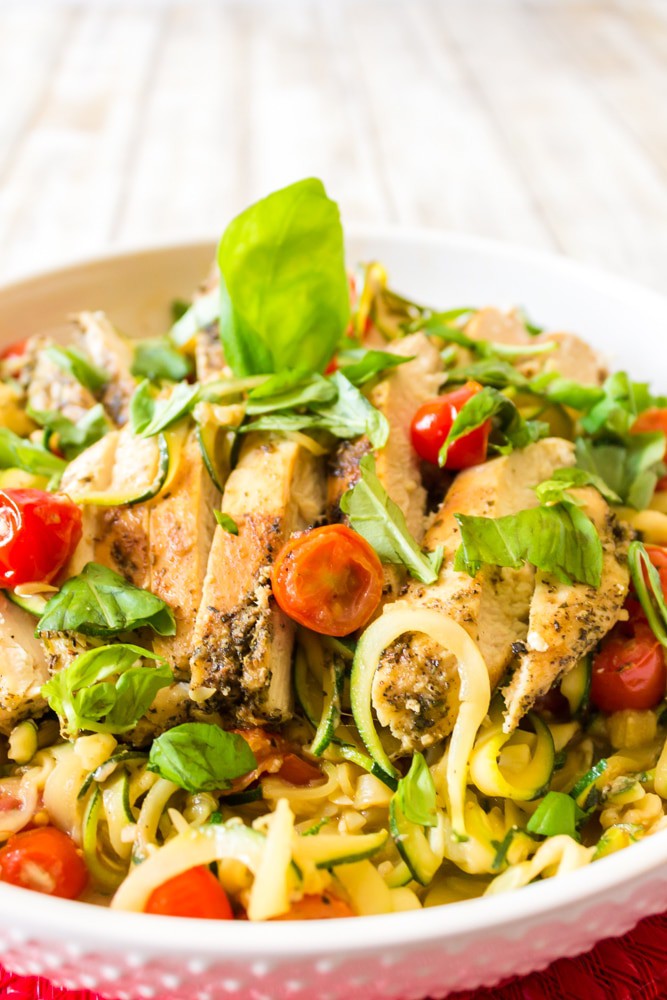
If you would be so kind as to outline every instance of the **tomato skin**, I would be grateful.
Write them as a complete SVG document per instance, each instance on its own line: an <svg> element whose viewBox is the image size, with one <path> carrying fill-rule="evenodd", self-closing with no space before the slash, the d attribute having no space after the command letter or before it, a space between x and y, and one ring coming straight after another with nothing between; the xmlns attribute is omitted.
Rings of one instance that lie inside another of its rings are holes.
<svg viewBox="0 0 667 1000"><path fill-rule="evenodd" d="M657 569L662 585L663 593L667 595L667 549L654 545L644 545L652 565Z"/></svg>
<svg viewBox="0 0 667 1000"><path fill-rule="evenodd" d="M591 689L591 701L601 710L609 713L626 709L646 710L655 707L664 696L667 685L667 672L663 650L643 615L634 601L628 601L627 606L631 613L630 621L617 623L603 642L593 661Z"/></svg>
<svg viewBox="0 0 667 1000"><path fill-rule="evenodd" d="M50 582L66 563L80 540L82 532L80 510L68 497L33 489L0 489L0 586L12 588L20 584L34 582Z"/></svg>
<svg viewBox="0 0 667 1000"><path fill-rule="evenodd" d="M481 390L482 386L475 382L470 381L457 389L426 402L419 407L412 418L411 427L411 437L413 446L420 458L435 465L439 465L439 453L458 414L466 402ZM486 457L491 424L489 420L452 444L448 451L444 468L452 470L458 470L482 463Z"/></svg>
<svg viewBox="0 0 667 1000"><path fill-rule="evenodd" d="M0 352L0 360L4 360L12 358L17 358L22 356L25 354L27 347L27 340L19 340L3 348Z"/></svg>
<svg viewBox="0 0 667 1000"><path fill-rule="evenodd" d="M367 623L380 602L383 584L382 566L376 553L364 538L345 525L333 524L313 529L290 540L279 553L273 567L271 579L274 597L281 608L292 619L318 633L333 636L347 635Z"/></svg>
<svg viewBox="0 0 667 1000"><path fill-rule="evenodd" d="M300 900L293 902L288 912L272 919L278 921L305 920L350 917L355 916L354 912L346 902L333 894L325 892L321 895L305 895Z"/></svg>
<svg viewBox="0 0 667 1000"><path fill-rule="evenodd" d="M278 777L296 786L302 786L310 784L313 781L320 781L323 777L322 772L316 765L293 753L287 753L284 758L280 770L276 773Z"/></svg>
<svg viewBox="0 0 667 1000"><path fill-rule="evenodd" d="M227 920L234 919L232 909L224 889L209 869L203 866L198 866L176 876L156 888L151 894L146 904L144 912L153 914L178 917Z"/></svg>
<svg viewBox="0 0 667 1000"><path fill-rule="evenodd" d="M81 895L88 882L87 868L70 837L54 827L46 826L14 834L0 851L0 880L19 886L62 898L75 899Z"/></svg>
<svg viewBox="0 0 667 1000"><path fill-rule="evenodd" d="M639 414L631 428L632 433L649 433L662 432L667 438L667 408L650 408ZM659 480L656 487L657 491L662 491L667 490L667 476L663 476ZM667 445L663 459L663 461L667 461Z"/></svg>

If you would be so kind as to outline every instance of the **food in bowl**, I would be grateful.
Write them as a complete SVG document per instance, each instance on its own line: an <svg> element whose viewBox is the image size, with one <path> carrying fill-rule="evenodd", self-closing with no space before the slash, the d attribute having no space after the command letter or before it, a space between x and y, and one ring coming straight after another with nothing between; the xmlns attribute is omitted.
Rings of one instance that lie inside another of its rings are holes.
<svg viewBox="0 0 667 1000"><path fill-rule="evenodd" d="M394 912L503 891L585 865L663 827L667 780L665 741L666 548L665 460L667 401L622 373L607 374L604 360L576 335L538 330L521 312L469 305L440 312L392 293L381 264L371 263L348 282L338 211L312 179L277 192L234 219L221 240L216 271L161 339L133 342L96 312L78 315L66 346L38 336L6 349L2 359L0 465L1 670L0 878L39 891L142 912L216 919L308 919Z"/></svg>

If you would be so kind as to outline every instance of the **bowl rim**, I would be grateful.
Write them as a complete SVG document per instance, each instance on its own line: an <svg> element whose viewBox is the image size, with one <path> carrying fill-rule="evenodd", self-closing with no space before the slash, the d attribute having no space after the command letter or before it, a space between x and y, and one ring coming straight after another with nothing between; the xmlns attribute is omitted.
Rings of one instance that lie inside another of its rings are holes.
<svg viewBox="0 0 667 1000"><path fill-rule="evenodd" d="M451 942L500 927L508 934L513 925L545 915L570 920L572 908L618 890L617 899L630 893L635 882L667 862L667 829L591 865L511 892L417 910L335 921L335 933L327 920L308 921L308 935L295 936L290 929L294 922L253 924L232 920L225 925L224 942L220 942L217 922L131 913L37 894L32 891L0 883L0 912L8 915L13 928L28 926L33 937L38 932L51 939L65 937L69 942L104 942L104 948L132 953L139 946L155 952L171 951L175 956L204 955L208 958L254 958L291 959L316 954L354 954L444 940ZM459 249L542 269L580 282L592 291L645 309L667 323L667 296L592 264L578 262L561 254L467 234L392 225L352 224L346 226L346 242L375 241ZM118 260L214 248L217 240L205 236L182 241L118 245L102 255L86 255L61 266L18 275L0 286L0 300L39 283L75 276L77 272L107 266Z"/></svg>

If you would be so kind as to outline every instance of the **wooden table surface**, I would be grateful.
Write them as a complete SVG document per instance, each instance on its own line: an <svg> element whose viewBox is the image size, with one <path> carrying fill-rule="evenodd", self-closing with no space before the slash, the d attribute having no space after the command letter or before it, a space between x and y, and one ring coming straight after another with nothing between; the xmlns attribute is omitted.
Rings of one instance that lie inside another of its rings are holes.
<svg viewBox="0 0 667 1000"><path fill-rule="evenodd" d="M304 175L319 175L341 205L345 219L465 231L568 253L664 289L667 272L667 1L659 0L227 0L212 2L0 0L0 280L120 245L216 235L234 213L262 194Z"/></svg>

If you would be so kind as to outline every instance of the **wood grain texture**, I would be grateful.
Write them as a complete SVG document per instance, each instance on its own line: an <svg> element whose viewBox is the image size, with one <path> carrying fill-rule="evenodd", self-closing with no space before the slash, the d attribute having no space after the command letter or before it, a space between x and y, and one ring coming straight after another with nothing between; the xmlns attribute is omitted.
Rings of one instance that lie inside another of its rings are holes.
<svg viewBox="0 0 667 1000"><path fill-rule="evenodd" d="M114 246L217 234L231 214L273 188L307 174L319 174L341 204L345 219L460 230L565 252L662 287L667 268L667 4L660 0L284 0L86 0L0 0L0 280Z"/></svg>

